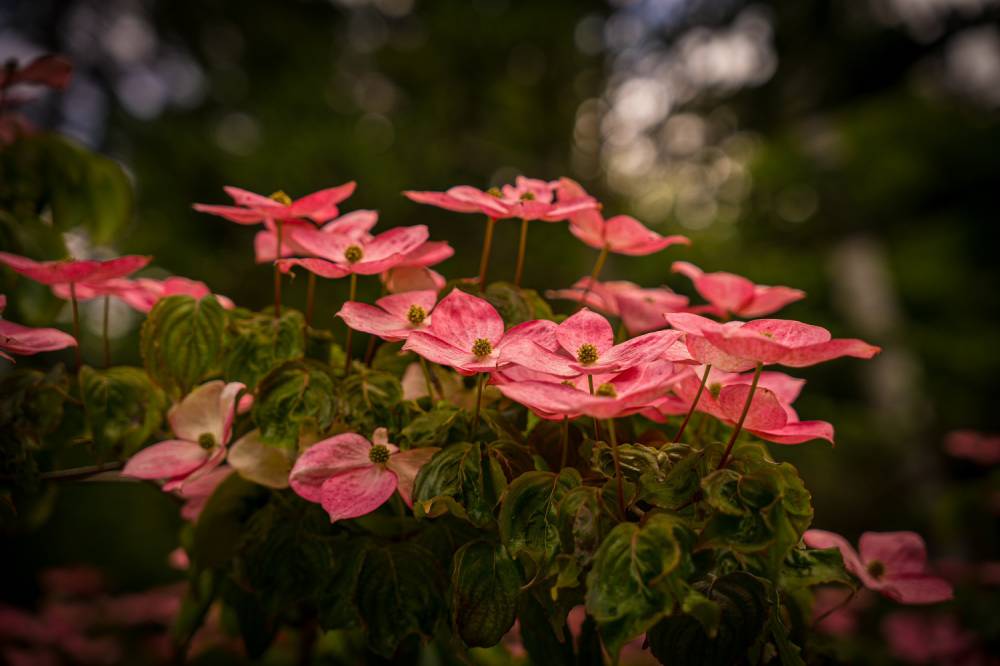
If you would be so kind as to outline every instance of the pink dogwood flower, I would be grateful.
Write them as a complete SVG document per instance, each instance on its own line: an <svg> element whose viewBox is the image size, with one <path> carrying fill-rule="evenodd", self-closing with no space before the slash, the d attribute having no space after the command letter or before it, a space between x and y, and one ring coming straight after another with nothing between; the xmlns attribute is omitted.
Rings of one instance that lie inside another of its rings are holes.
<svg viewBox="0 0 1000 666"><path fill-rule="evenodd" d="M697 292L710 303L702 309L722 318L728 318L734 316L751 319L774 313L790 303L803 299L806 295L804 291L783 286L757 285L741 276L726 272L706 273L696 266L688 262L677 261L672 264L672 272L683 274L690 278Z"/></svg>
<svg viewBox="0 0 1000 666"><path fill-rule="evenodd" d="M381 281L389 293L401 293L411 291L431 290L437 293L446 286L447 282L443 275L427 267L409 267L397 266L381 274Z"/></svg>
<svg viewBox="0 0 1000 666"><path fill-rule="evenodd" d="M1000 435L991 435L969 430L955 430L946 435L944 446L946 452L953 457L966 459L983 466L991 466L1000 464Z"/></svg>
<svg viewBox="0 0 1000 666"><path fill-rule="evenodd" d="M337 314L352 329L371 334L390 342L404 340L414 331L424 330L430 326L432 318L431 313L437 301L437 291L411 291L379 298L374 306L358 302L346 302Z"/></svg>
<svg viewBox="0 0 1000 666"><path fill-rule="evenodd" d="M599 207L598 202L589 196L556 201L557 181L548 181L518 176L514 185L506 185L485 191L469 186L455 186L444 192L407 191L403 194L413 201L431 205L457 212L480 213L494 219L505 219L514 218L554 222L564 220L574 213Z"/></svg>
<svg viewBox="0 0 1000 666"><path fill-rule="evenodd" d="M36 328L24 326L4 319L0 319L0 358L4 358L13 362L11 354L27 356L42 352L58 350L77 345L77 342L73 336L54 328ZM5 308L7 299L5 295L0 294L0 315Z"/></svg>
<svg viewBox="0 0 1000 666"><path fill-rule="evenodd" d="M619 317L630 335L636 335L664 328L667 324L663 319L663 313L684 311L688 304L688 298L665 287L645 288L629 281L617 281L599 282L583 276L569 289L546 291L546 297L571 300L587 306L607 316Z"/></svg>
<svg viewBox="0 0 1000 666"><path fill-rule="evenodd" d="M22 67L18 66L16 62L10 62L0 70L0 89L5 89L18 84L33 84L40 85L55 89L63 89L68 85L72 72L72 63L63 56L55 54L47 54L36 58Z"/></svg>
<svg viewBox="0 0 1000 666"><path fill-rule="evenodd" d="M22 256L0 251L0 262L20 274L42 284L49 285L84 283L97 283L126 276L144 267L153 259L149 256L129 255L107 260L82 260L36 261Z"/></svg>
<svg viewBox="0 0 1000 666"><path fill-rule="evenodd" d="M725 371L740 372L753 368L757 364L778 364L794 367L805 367L844 356L868 359L879 353L881 349L857 339L833 339L829 331L823 328L791 320L771 319L759 319L748 322L728 322L724 324L691 313L667 313L663 315L674 329L685 332L685 340L692 357L699 362Z"/></svg>
<svg viewBox="0 0 1000 666"><path fill-rule="evenodd" d="M372 240L371 230L378 222L378 212L373 210L356 210L340 216L319 227L320 232L358 240ZM296 242L296 233L302 229L316 230L315 224L301 219L291 219L284 222L282 241L282 257L308 256L310 252ZM256 263L270 263L277 259L277 244L278 236L276 227L268 226L256 233L254 241Z"/></svg>
<svg viewBox="0 0 1000 666"><path fill-rule="evenodd" d="M192 478L179 487L177 493L184 502L181 508L181 516L185 521L196 522L211 496L222 482L236 471L228 465L223 464L196 478Z"/></svg>
<svg viewBox="0 0 1000 666"><path fill-rule="evenodd" d="M236 205L232 206L195 203L192 207L197 211L215 215L236 223L248 225L305 218L317 222L324 222L338 216L339 212L337 205L354 193L356 185L353 181L339 186L320 190L294 201L282 192L277 192L270 197L261 195L239 188L228 186L223 188Z"/></svg>
<svg viewBox="0 0 1000 666"><path fill-rule="evenodd" d="M940 664L952 666L988 666L991 662L983 654L978 654L976 635L961 626L956 615L949 613L928 615L907 611L898 611L884 617L881 627L892 655L901 661L911 664Z"/></svg>
<svg viewBox="0 0 1000 666"><path fill-rule="evenodd" d="M866 531L859 540L859 551L855 551L843 536L823 530L807 530L802 538L810 548L837 548L842 555L846 569L859 578L864 586L900 603L909 604L929 604L950 600L953 596L952 586L946 581L927 572L927 556L924 541L917 533L907 531L878 533Z"/></svg>
<svg viewBox="0 0 1000 666"><path fill-rule="evenodd" d="M330 516L331 522L364 516L385 503L397 489L407 506L413 507L413 486L418 472L439 449L433 446L402 451L389 442L385 428L377 428L371 441L356 433L344 433L314 444L299 457L290 473L289 484L295 492L308 501L321 504Z"/></svg>
<svg viewBox="0 0 1000 666"><path fill-rule="evenodd" d="M655 253L671 245L679 244L690 245L690 239L681 235L663 236L651 230L636 219L627 215L619 215L606 219L597 207L575 212L569 219L570 232L580 240L592 248L630 256L642 256ZM568 178L561 178L557 188L557 194L560 200L571 201L581 201L589 198L587 192L576 182Z"/></svg>
<svg viewBox="0 0 1000 666"><path fill-rule="evenodd" d="M146 447L130 458L121 475L142 479L165 479L164 491L182 489L213 471L224 461L231 436L237 398L246 385L238 382L226 383L215 379L196 388L169 411L168 420L176 439L168 440Z"/></svg>
<svg viewBox="0 0 1000 666"><path fill-rule="evenodd" d="M280 270L287 273L298 265L322 277L337 279L351 274L368 275L379 274L403 263L410 253L425 243L428 237L427 227L423 225L407 227L396 227L369 239L347 237L311 229L298 229L295 235L296 243L313 256L305 258L279 259L276 263Z"/></svg>
<svg viewBox="0 0 1000 666"><path fill-rule="evenodd" d="M119 278L97 283L86 282L75 285L76 298L82 301L107 296L114 296L139 312L149 312L160 299L176 295L187 295L199 299L213 294L205 283L178 276L172 276L161 280L146 278L135 279ZM69 285L57 284L51 287L53 293L59 298L70 299ZM220 305L226 309L232 309L236 306L231 299L221 295L214 295Z"/></svg>

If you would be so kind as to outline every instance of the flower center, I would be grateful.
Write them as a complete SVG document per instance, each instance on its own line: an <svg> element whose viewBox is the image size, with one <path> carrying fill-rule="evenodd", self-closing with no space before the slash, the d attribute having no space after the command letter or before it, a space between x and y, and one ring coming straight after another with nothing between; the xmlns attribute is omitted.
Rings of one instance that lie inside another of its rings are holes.
<svg viewBox="0 0 1000 666"><path fill-rule="evenodd" d="M885 564L878 560L873 560L867 564L867 572L875 579L880 579L885 573Z"/></svg>
<svg viewBox="0 0 1000 666"><path fill-rule="evenodd" d="M476 338L472 347L472 354L478 358L482 358L490 355L493 351L492 343L487 338Z"/></svg>
<svg viewBox="0 0 1000 666"><path fill-rule="evenodd" d="M774 337L772 332L767 331L763 331L759 332L765 337L771 339Z"/></svg>
<svg viewBox="0 0 1000 666"><path fill-rule="evenodd" d="M598 361L599 354L597 349L592 343L584 343L578 348L577 355L578 360L581 364L588 365Z"/></svg>
<svg viewBox="0 0 1000 666"><path fill-rule="evenodd" d="M201 434L198 438L198 445L202 448L208 450L214 448L216 445L216 441L214 436L210 433L205 432Z"/></svg>
<svg viewBox="0 0 1000 666"><path fill-rule="evenodd" d="M603 383L596 388L595 395L605 397L617 397L617 392L614 386L610 383Z"/></svg>
<svg viewBox="0 0 1000 666"><path fill-rule="evenodd" d="M719 396L722 388L721 383L716 382L711 384L707 387L709 392L716 400Z"/></svg>
<svg viewBox="0 0 1000 666"><path fill-rule="evenodd" d="M283 205L287 206L292 204L292 200L283 190L278 190L270 195L269 198Z"/></svg>
<svg viewBox="0 0 1000 666"><path fill-rule="evenodd" d="M364 255L362 248L357 245L350 245L345 249L344 254L345 259L350 263L354 263L360 260Z"/></svg>
<svg viewBox="0 0 1000 666"><path fill-rule="evenodd" d="M501 198L502 194L501 190L497 187L492 187L487 190L487 194L488 194L496 198Z"/></svg>
<svg viewBox="0 0 1000 666"><path fill-rule="evenodd" d="M531 201L536 199L536 195L532 192L528 191L520 194L520 201Z"/></svg>
<svg viewBox="0 0 1000 666"><path fill-rule="evenodd" d="M371 447L369 454L370 461L375 464L384 464L389 460L390 454L389 450L385 445L377 444Z"/></svg>
<svg viewBox="0 0 1000 666"><path fill-rule="evenodd" d="M575 388L575 384L570 380L566 379L568 380L564 380L560 383L563 385L571 388Z"/></svg>
<svg viewBox="0 0 1000 666"><path fill-rule="evenodd" d="M415 326L421 324L426 318L427 314L423 307L417 304L412 304L407 313L407 318L410 323Z"/></svg>

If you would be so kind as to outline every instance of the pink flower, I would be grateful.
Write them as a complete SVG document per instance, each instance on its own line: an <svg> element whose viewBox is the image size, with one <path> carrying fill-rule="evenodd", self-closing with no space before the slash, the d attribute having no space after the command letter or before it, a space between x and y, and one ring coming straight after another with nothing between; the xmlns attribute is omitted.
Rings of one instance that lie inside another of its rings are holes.
<svg viewBox="0 0 1000 666"><path fill-rule="evenodd" d="M841 535L821 530L807 530L803 537L806 544L812 548L839 548L847 570L858 577L866 588L876 591L895 601L906 604L929 604L950 600L953 596L952 586L945 580L927 573L926 560L926 549L923 539L915 532L865 532L860 539L858 553Z"/></svg>
<svg viewBox="0 0 1000 666"><path fill-rule="evenodd" d="M688 262L678 261L672 264L673 272L683 274L692 280L696 291L710 303L705 309L719 317L726 318L733 316L748 318L760 317L775 312L788 304L802 299L807 294L800 290L782 286L756 285L746 278L727 272L704 273L700 268Z"/></svg>
<svg viewBox="0 0 1000 666"><path fill-rule="evenodd" d="M130 255L104 261L92 260L35 261L25 257L0 251L0 263L4 264L16 272L42 284L50 285L77 283L99 283L107 280L124 277L144 267L151 261L152 257L146 256Z"/></svg>
<svg viewBox="0 0 1000 666"><path fill-rule="evenodd" d="M679 355L673 353L672 349L682 336L678 331L661 331L644 334L614 346L614 334L610 324L603 316L584 308L562 322L555 330L556 347L551 348L539 343L518 344L504 355L504 360L534 370L564 377L571 377L582 374L609 374L618 373L635 366L660 360L682 361L689 358L683 348L678 346Z"/></svg>
<svg viewBox="0 0 1000 666"><path fill-rule="evenodd" d="M197 477L189 477L176 492L184 502L181 508L181 518L195 523L211 496L222 482L235 472L234 468L227 465L221 465Z"/></svg>
<svg viewBox="0 0 1000 666"><path fill-rule="evenodd" d="M72 70L72 63L62 55L48 54L39 57L22 67L8 65L0 70L0 90L19 84L36 84L55 89L63 89L68 85Z"/></svg>
<svg viewBox="0 0 1000 666"><path fill-rule="evenodd" d="M988 663L985 659L976 659L976 636L961 626L953 614L924 615L909 611L898 611L885 617L882 623L882 630L887 640L891 654L896 658L904 662L914 664L963 664L967 665Z"/></svg>
<svg viewBox="0 0 1000 666"><path fill-rule="evenodd" d="M142 479L166 479L165 490L183 489L216 469L225 458L235 415L237 396L246 387L240 382L227 383L217 380L208 382L195 389L182 400L171 408L168 419L176 439L164 441L142 449L129 460L122 471L122 475Z"/></svg>
<svg viewBox="0 0 1000 666"><path fill-rule="evenodd" d="M194 204L194 210L219 216L230 221L246 225L303 218L309 219L315 222L324 222L336 217L339 212L337 205L352 194L356 186L353 181L339 186L318 191L293 201L280 191L268 197L227 185L224 189L234 201L235 206Z"/></svg>
<svg viewBox="0 0 1000 666"><path fill-rule="evenodd" d="M356 210L338 217L319 228L320 232L349 238L353 240L371 240L371 230L378 221L378 213L373 210ZM296 242L296 234L300 229L316 230L315 224L299 219L285 220L283 229L282 246L282 257L308 256L310 252ZM257 263L270 263L277 259L277 232L276 227L269 225L255 234L255 259Z"/></svg>
<svg viewBox="0 0 1000 666"><path fill-rule="evenodd" d="M573 380L557 381L534 379L511 380L517 377L516 373L495 376L498 388L504 396L529 408L540 417L550 419L574 418L583 415L601 419L616 418L637 413L649 407L651 403L663 396L677 375L674 364L666 361L652 361L631 367L623 372L592 375L595 391L590 394L588 378L581 376Z"/></svg>
<svg viewBox="0 0 1000 666"><path fill-rule="evenodd" d="M552 222L564 220L574 213L599 207L598 201L588 196L556 201L557 181L551 182L518 176L514 185L505 185L485 192L470 186L455 186L444 192L429 192L407 191L403 194L415 202L432 205L457 212L480 213L494 219L514 218Z"/></svg>
<svg viewBox="0 0 1000 666"><path fill-rule="evenodd" d="M688 303L688 298L665 287L653 288L643 288L633 282L623 281L596 282L589 277L583 277L569 289L549 291L545 293L548 298L561 298L581 303L607 316L619 317L629 333L635 335L665 328L664 313L683 311Z"/></svg>
<svg viewBox="0 0 1000 666"><path fill-rule="evenodd" d="M86 282L75 285L76 298L81 301L106 296L114 296L139 312L149 312L160 299L176 295L189 295L199 300L211 294L210 288L202 282L178 276L173 276L160 280L145 278L130 279L118 278L97 283ZM57 284L50 287L57 297L65 299L70 297L69 285ZM220 304L227 309L235 309L235 304L226 296L214 295Z"/></svg>
<svg viewBox="0 0 1000 666"><path fill-rule="evenodd" d="M504 322L493 306L486 301L455 288L436 305L431 323L426 329L411 332L403 349L414 352L432 362L452 367L463 375L470 375L482 372L490 372L498 368L501 361L501 353L505 347L545 335L551 335L556 326L554 322L540 320L525 322L504 333Z"/></svg>
<svg viewBox="0 0 1000 666"><path fill-rule="evenodd" d="M350 328L377 336L389 342L407 339L412 332L426 329L431 323L431 313L437 301L436 291L411 291L387 296L377 300L375 306L357 302L346 302L336 315L342 318Z"/></svg>
<svg viewBox="0 0 1000 666"><path fill-rule="evenodd" d="M863 590L858 594L851 597L851 592L843 587L821 587L815 591L812 613L816 629L820 632L835 636L851 636L857 632L859 621L858 615L863 610L870 606L872 602L869 592Z"/></svg>
<svg viewBox="0 0 1000 666"><path fill-rule="evenodd" d="M359 517L372 512L389 499L394 491L398 490L405 503L412 508L412 495L415 478L420 469L439 449L433 446L402 451L388 441L386 428L378 428L370 441L356 433L344 433L314 444L299 457L290 474L289 481L293 491L308 501L321 504L332 521Z"/></svg>
<svg viewBox="0 0 1000 666"><path fill-rule="evenodd" d="M797 397L805 381L777 372L762 372L743 428L762 439L781 444L797 444L816 439L825 439L833 444L834 430L832 425L823 421L801 421L791 404ZM698 400L696 411L708 414L730 425L737 424L749 392L753 373L741 374L721 372L712 367L704 390ZM686 415L697 394L705 368L688 370L673 386L674 395L660 401L643 414L652 419L663 422L663 414Z"/></svg>
<svg viewBox="0 0 1000 666"><path fill-rule="evenodd" d="M747 322L729 322L721 324L695 314L679 313L666 313L665 317L674 329L685 332L685 340L692 357L699 362L725 371L738 372L752 368L757 364L780 364L792 367L805 367L844 356L868 359L879 353L881 349L857 339L832 339L830 332L823 328L791 320L771 319L760 319Z"/></svg>
<svg viewBox="0 0 1000 666"><path fill-rule="evenodd" d="M618 215L605 220L598 207L594 207L573 214L569 219L571 233L587 245L599 250L607 250L614 253L633 256L642 256L655 253L671 245L678 244L690 245L690 240L682 235L663 236L649 229L633 217L625 215ZM590 197L577 182L563 177L559 182L557 193L560 200L569 201L583 201Z"/></svg>
<svg viewBox="0 0 1000 666"><path fill-rule="evenodd" d="M946 452L951 456L969 460L983 466L990 466L1000 464L1000 435L990 435L970 430L955 430L946 435L944 447Z"/></svg>
<svg viewBox="0 0 1000 666"><path fill-rule="evenodd" d="M423 267L407 267L397 266L382 274L381 278L384 286L389 293L400 293L411 291L431 290L437 293L446 286L447 282L443 275L429 268Z"/></svg>
<svg viewBox="0 0 1000 666"><path fill-rule="evenodd" d="M21 355L33 355L41 352L52 351L78 345L77 341L70 335L55 328L32 328L2 319L0 319L0 357L13 361L10 354ZM0 314L5 309L7 296L0 294Z"/></svg>
<svg viewBox="0 0 1000 666"><path fill-rule="evenodd" d="M409 227L396 227L369 239L353 238L312 229L300 229L296 231L295 242L313 257L307 258L278 259L277 264L282 272L289 272L294 266L300 266L322 277L339 278L352 274L375 275L399 265L406 260L407 256L427 240L428 230L423 224Z"/></svg>

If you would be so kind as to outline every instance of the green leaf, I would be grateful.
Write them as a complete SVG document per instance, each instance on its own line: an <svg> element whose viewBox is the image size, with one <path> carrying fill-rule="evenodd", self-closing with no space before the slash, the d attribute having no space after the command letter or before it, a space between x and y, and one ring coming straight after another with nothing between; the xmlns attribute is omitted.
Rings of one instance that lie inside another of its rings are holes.
<svg viewBox="0 0 1000 666"><path fill-rule="evenodd" d="M379 427L387 427L391 431L397 431L403 414L399 404L402 400L402 387L399 379L389 373L365 368L360 365L351 374L343 379L339 386L336 410L340 419L350 428L356 431L370 432Z"/></svg>
<svg viewBox="0 0 1000 666"><path fill-rule="evenodd" d="M761 634L769 617L766 586L755 577L743 572L736 572L717 579L705 593L719 613L717 632L706 632L702 622L688 614L673 615L662 620L646 633L651 652L661 663L673 666L727 666L742 662L749 650Z"/></svg>
<svg viewBox="0 0 1000 666"><path fill-rule="evenodd" d="M835 548L824 549L793 548L788 554L781 571L780 583L782 588L792 590L826 584L841 584L854 588L855 581L852 575L847 572L839 549Z"/></svg>
<svg viewBox="0 0 1000 666"><path fill-rule="evenodd" d="M264 596L260 592L248 590L228 580L222 592L222 597L226 605L234 612L247 655L252 659L256 659L263 655L273 642L278 630L275 614L267 609Z"/></svg>
<svg viewBox="0 0 1000 666"><path fill-rule="evenodd" d="M321 432L332 423L334 405L333 401L334 381L328 368L319 362L309 360L289 361L274 370L260 382L257 396L252 409L252 416L260 431L260 438L266 443L290 450L297 450L300 434L307 432Z"/></svg>
<svg viewBox="0 0 1000 666"><path fill-rule="evenodd" d="M90 431L96 448L102 455L131 456L159 429L168 401L162 390L155 386L142 369L123 366L100 370L85 366L80 369L81 394Z"/></svg>
<svg viewBox="0 0 1000 666"><path fill-rule="evenodd" d="M489 456L488 478L483 478L482 460L485 444L456 443L448 446L434 455L430 461L422 467L415 480L414 499L414 512L417 517L435 517L448 513L466 520L477 526L484 526L494 521L493 511L497 503L496 494L506 486L506 479L499 463Z"/></svg>
<svg viewBox="0 0 1000 666"><path fill-rule="evenodd" d="M318 595L319 618L321 626L326 630L333 630L354 626L360 622L360 616L356 601L358 581L371 544L367 538L352 538L338 541L333 548L333 565Z"/></svg>
<svg viewBox="0 0 1000 666"><path fill-rule="evenodd" d="M575 469L567 468L557 473L534 471L523 474L512 482L503 498L499 520L500 537L511 556L520 561L529 579L544 573L559 549L558 504L571 489L581 485L581 477Z"/></svg>
<svg viewBox="0 0 1000 666"><path fill-rule="evenodd" d="M208 296L199 301L189 296L180 295L161 299L152 309L142 327L141 336L141 349L146 371L152 379L174 397L187 394L192 388L217 370L223 346L223 331L225 320L225 312L214 296Z"/></svg>
<svg viewBox="0 0 1000 666"><path fill-rule="evenodd" d="M710 446L703 450L694 450L687 447L672 447L673 453L683 455L679 459L665 450L671 463L665 475L658 473L648 473L640 476L639 485L639 494L641 499L655 506L667 509L676 509L691 503L700 489L701 479L718 459L721 454L721 446Z"/></svg>
<svg viewBox="0 0 1000 666"><path fill-rule="evenodd" d="M219 485L208 500L195 525L191 553L192 563L199 569L218 568L231 563L240 545L247 522L257 509L265 504L268 492L260 486L249 482L236 474L232 474Z"/></svg>
<svg viewBox="0 0 1000 666"><path fill-rule="evenodd" d="M572 554L580 567L589 566L602 542L617 523L610 508L606 505L600 489L590 486L579 486L568 491L560 502L558 508L558 529L563 552Z"/></svg>
<svg viewBox="0 0 1000 666"><path fill-rule="evenodd" d="M522 642L532 664L550 666L574 666L575 662L571 635L566 626L565 615L554 619L550 614L554 606L547 600L542 602L530 591L521 594L518 607L518 618Z"/></svg>
<svg viewBox="0 0 1000 666"><path fill-rule="evenodd" d="M603 542L596 555L594 564L587 578L586 610L595 618L605 644L615 660L623 644L643 633L673 611L674 607L683 603L692 591L685 581L694 570L689 556L694 537L677 516L655 513L650 515L641 527L633 523L623 523L616 526Z"/></svg>
<svg viewBox="0 0 1000 666"><path fill-rule="evenodd" d="M776 604L772 604L768 622L768 626L782 666L807 666L802 658L800 648L791 641L788 630L781 621L779 608Z"/></svg>
<svg viewBox="0 0 1000 666"><path fill-rule="evenodd" d="M540 420L530 431L527 437L527 444L532 450L542 457L550 470L557 470L566 466L580 469L589 468L589 463L584 463L579 452L580 446L584 438L580 428L572 422L567 423L568 431L568 449L566 453L566 465L562 465L563 457L563 423L559 421L545 420Z"/></svg>
<svg viewBox="0 0 1000 666"><path fill-rule="evenodd" d="M287 449L266 444L261 438L259 430L252 430L230 446L225 460L244 478L255 483L271 488L279 489L288 487L289 483L288 479L293 464L292 453Z"/></svg>
<svg viewBox="0 0 1000 666"><path fill-rule="evenodd" d="M515 619L517 603L521 582L518 568L501 544L484 541L474 541L460 548L454 557L452 576L452 618L455 629L468 647L489 647L497 644L511 627Z"/></svg>
<svg viewBox="0 0 1000 666"><path fill-rule="evenodd" d="M640 477L644 476L656 478L665 478L669 465L669 460L666 454L656 448L639 444L620 444L617 448L623 476L627 480L634 483L639 481ZM615 478L614 458L611 446L603 442L596 442L592 448L593 468L608 478Z"/></svg>
<svg viewBox="0 0 1000 666"><path fill-rule="evenodd" d="M428 637L432 635L436 624L443 614L442 597L445 586L442 575L429 551L413 543L403 542L372 549L368 553L358 579L357 596L358 607L367 630L369 648L386 659L392 656L403 639L412 634Z"/></svg>
<svg viewBox="0 0 1000 666"><path fill-rule="evenodd" d="M449 436L453 430L457 430L466 422L465 413L456 406L445 403L439 403L433 410L419 415L400 431L400 442L408 444L412 447L435 446L443 448L449 443Z"/></svg>
<svg viewBox="0 0 1000 666"><path fill-rule="evenodd" d="M271 313L254 313L244 310L237 310L229 313L225 334L225 352L222 363L223 375L227 381L237 381L243 383L252 390L265 375L286 361L302 357L304 353L304 317L295 310L285 309L277 320Z"/></svg>

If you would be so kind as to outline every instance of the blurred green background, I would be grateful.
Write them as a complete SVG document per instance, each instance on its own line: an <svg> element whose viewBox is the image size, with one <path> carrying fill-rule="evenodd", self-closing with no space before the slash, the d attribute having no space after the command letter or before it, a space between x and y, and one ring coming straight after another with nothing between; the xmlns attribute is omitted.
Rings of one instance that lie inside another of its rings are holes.
<svg viewBox="0 0 1000 666"><path fill-rule="evenodd" d="M602 276L692 292L668 267L676 259L807 290L809 297L779 315L827 326L838 336L861 337L886 349L874 362L841 360L797 373L810 381L797 406L801 417L829 420L837 427L838 445L771 446L775 456L796 462L814 496L817 526L855 536L863 530L915 529L925 535L935 556L997 558L997 515L972 491L984 473L941 452L942 437L955 428L1000 431L996 384L1000 371L1000 281L997 214L1000 162L1000 4L989 0L777 0L614 0L337 0L32 0L1 3L0 54L63 51L77 63L74 82L65 94L46 97L28 109L35 122L68 134L124 163L138 192L135 219L113 250L155 254L157 267L202 281L249 308L268 305L270 267L253 265L252 230L193 212L191 202L225 203L224 184L266 193L282 188L293 196L354 179L360 187L343 208L377 208L381 229L400 224L429 224L433 239L449 240L458 253L438 269L452 278L476 273L483 220L411 204L399 191L502 184L520 173L545 179L571 175L604 201L606 213L631 213L662 233L686 233L694 245L645 258L611 257ZM589 271L597 253L577 242L562 224L534 224L524 283L538 289L565 287ZM490 277L508 280L513 271L517 224L500 223ZM319 325L331 325L347 284L320 284ZM288 303L302 307L305 279L289 287ZM126 335L117 353L126 359L135 347ZM377 295L375 279L361 281L364 296Z"/></svg>

